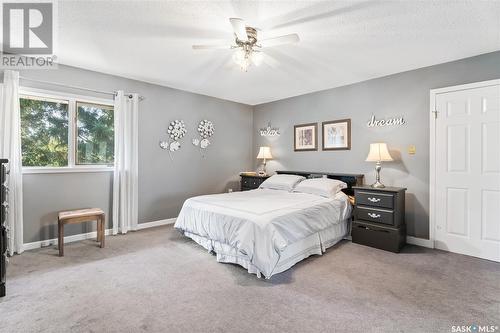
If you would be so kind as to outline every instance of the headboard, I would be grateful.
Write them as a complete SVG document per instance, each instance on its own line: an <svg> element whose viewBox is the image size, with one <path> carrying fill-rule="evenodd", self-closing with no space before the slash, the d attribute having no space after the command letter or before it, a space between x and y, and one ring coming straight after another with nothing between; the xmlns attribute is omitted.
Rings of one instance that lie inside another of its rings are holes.
<svg viewBox="0 0 500 333"><path fill-rule="evenodd" d="M292 171L276 171L277 174L282 174L297 175L302 176L308 178L322 178L325 174L327 178L334 179L342 181L346 183L348 187L345 189L342 191L348 195L353 195L353 191L352 186L359 186L363 185L364 174L352 174L338 173L316 172Z"/></svg>

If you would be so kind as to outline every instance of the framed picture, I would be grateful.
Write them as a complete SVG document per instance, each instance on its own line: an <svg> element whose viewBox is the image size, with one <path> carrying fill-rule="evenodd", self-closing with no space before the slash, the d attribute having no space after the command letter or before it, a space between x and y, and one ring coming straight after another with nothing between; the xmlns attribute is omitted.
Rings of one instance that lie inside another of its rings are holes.
<svg viewBox="0 0 500 333"><path fill-rule="evenodd" d="M308 124L294 125L294 151L313 151L317 150L317 123L310 123Z"/></svg>
<svg viewBox="0 0 500 333"><path fill-rule="evenodd" d="M339 120L324 122L322 124L322 141L323 139L322 148L324 150L351 150L351 119L343 119Z"/></svg>

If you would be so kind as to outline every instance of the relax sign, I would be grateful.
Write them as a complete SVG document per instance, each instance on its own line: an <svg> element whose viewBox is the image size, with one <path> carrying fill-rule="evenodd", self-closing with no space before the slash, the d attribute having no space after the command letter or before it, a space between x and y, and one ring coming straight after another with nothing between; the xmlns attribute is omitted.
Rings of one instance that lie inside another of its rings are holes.
<svg viewBox="0 0 500 333"><path fill-rule="evenodd" d="M275 128L271 127L271 123L269 122L267 127L265 128L261 128L259 131L261 136L267 136L271 137L276 136L280 136L279 128Z"/></svg>
<svg viewBox="0 0 500 333"><path fill-rule="evenodd" d="M371 119L367 124L368 127L376 127L391 126L402 125L406 124L406 122L403 117L396 118L398 117L384 119L378 120L375 117L375 115L372 115Z"/></svg>

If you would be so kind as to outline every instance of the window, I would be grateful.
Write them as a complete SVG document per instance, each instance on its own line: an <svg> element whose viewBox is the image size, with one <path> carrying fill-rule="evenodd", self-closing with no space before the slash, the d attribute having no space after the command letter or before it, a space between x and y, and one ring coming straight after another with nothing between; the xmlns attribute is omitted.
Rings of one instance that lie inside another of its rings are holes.
<svg viewBox="0 0 500 333"><path fill-rule="evenodd" d="M77 137L76 164L112 164L114 160L114 125L113 108L110 106L77 102Z"/></svg>
<svg viewBox="0 0 500 333"><path fill-rule="evenodd" d="M61 101L31 97L20 97L21 128L22 162L23 166L43 166L62 167L68 165L68 101Z"/></svg>
<svg viewBox="0 0 500 333"><path fill-rule="evenodd" d="M112 102L88 98L77 98L73 96L59 96L42 93L32 93L28 91L20 96L22 159L23 167L50 170L55 168L73 170L80 168L93 168L113 165L114 160L114 116Z"/></svg>

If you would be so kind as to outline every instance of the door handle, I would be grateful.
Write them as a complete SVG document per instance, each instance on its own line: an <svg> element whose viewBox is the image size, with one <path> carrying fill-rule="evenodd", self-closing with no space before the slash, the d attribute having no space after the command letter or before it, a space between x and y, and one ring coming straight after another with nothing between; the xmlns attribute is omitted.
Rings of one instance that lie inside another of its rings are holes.
<svg viewBox="0 0 500 333"><path fill-rule="evenodd" d="M380 214L370 213L368 213L368 217L369 216L373 218L380 218L381 216Z"/></svg>
<svg viewBox="0 0 500 333"><path fill-rule="evenodd" d="M368 200L373 203L379 202L381 199L377 198L368 197Z"/></svg>

